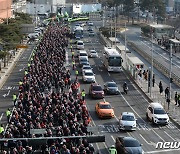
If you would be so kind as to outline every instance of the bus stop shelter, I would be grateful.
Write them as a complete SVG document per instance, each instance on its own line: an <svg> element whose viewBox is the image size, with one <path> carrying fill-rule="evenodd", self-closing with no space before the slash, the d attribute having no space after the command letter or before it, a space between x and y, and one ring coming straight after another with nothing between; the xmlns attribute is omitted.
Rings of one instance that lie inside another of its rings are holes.
<svg viewBox="0 0 180 154"><path fill-rule="evenodd" d="M127 65L128 65L127 69L131 75L134 79L137 79L137 75L139 71L143 68L144 68L144 63L137 57L129 57L128 55L127 60Z"/></svg>
<svg viewBox="0 0 180 154"><path fill-rule="evenodd" d="M180 41L176 39L169 39L170 44L172 44L172 50L176 53L180 52Z"/></svg>

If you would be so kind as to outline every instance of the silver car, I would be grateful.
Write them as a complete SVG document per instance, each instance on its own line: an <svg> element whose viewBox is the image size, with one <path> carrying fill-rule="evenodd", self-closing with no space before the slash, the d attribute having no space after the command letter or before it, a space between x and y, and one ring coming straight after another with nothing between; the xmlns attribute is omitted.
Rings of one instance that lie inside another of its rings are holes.
<svg viewBox="0 0 180 154"><path fill-rule="evenodd" d="M89 53L89 57L94 58L98 57L98 55L96 51L97 50L90 50Z"/></svg>
<svg viewBox="0 0 180 154"><path fill-rule="evenodd" d="M120 117L119 120L119 126L121 130L136 130L136 123L137 119L136 119L134 114L131 112L123 112Z"/></svg>

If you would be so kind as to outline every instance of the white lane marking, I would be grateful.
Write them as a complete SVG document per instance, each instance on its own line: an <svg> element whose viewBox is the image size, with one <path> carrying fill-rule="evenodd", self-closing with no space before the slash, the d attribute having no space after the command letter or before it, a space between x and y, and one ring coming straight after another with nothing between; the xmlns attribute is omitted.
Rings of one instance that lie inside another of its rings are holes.
<svg viewBox="0 0 180 154"><path fill-rule="evenodd" d="M139 134L144 141L148 144L151 144L140 134Z"/></svg>
<svg viewBox="0 0 180 154"><path fill-rule="evenodd" d="M1 95L4 97L8 96L10 92L10 90L8 90L7 94Z"/></svg>
<svg viewBox="0 0 180 154"><path fill-rule="evenodd" d="M163 132L168 136L174 141L176 141L174 138L165 131Z"/></svg>
<svg viewBox="0 0 180 154"><path fill-rule="evenodd" d="M115 139L111 134L111 137L115 143Z"/></svg>
<svg viewBox="0 0 180 154"><path fill-rule="evenodd" d="M0 122L4 114L3 112L0 117Z"/></svg>
<svg viewBox="0 0 180 154"><path fill-rule="evenodd" d="M164 150L160 149L162 150L151 151L145 152L143 153L146 154L159 153L157 154L161 153L175 151L179 151L180 149L168 149Z"/></svg>
<svg viewBox="0 0 180 154"><path fill-rule="evenodd" d="M101 153L98 143L96 143L97 149L99 153L100 154L101 154Z"/></svg>
<svg viewBox="0 0 180 154"><path fill-rule="evenodd" d="M133 107L131 107L129 103L126 99L122 94L120 94L127 104L133 111L135 113L136 113L137 116L145 123L147 123L143 120L145 119L142 119L140 115L137 113ZM165 140L158 134L152 129L152 130L161 140L165 142Z"/></svg>

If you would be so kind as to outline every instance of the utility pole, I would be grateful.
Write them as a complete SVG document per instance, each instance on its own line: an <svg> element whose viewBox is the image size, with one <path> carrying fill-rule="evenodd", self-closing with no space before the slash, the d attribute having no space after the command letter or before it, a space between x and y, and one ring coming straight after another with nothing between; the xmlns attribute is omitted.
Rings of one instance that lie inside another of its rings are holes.
<svg viewBox="0 0 180 154"><path fill-rule="evenodd" d="M169 99L171 99L171 89L172 77L172 73L171 75L172 69L172 44L170 44L170 66L169 79Z"/></svg>
<svg viewBox="0 0 180 154"><path fill-rule="evenodd" d="M151 34L151 75L150 73L151 76L150 83L151 81L150 86L150 98L152 95L152 86L153 72L153 34Z"/></svg>
<svg viewBox="0 0 180 154"><path fill-rule="evenodd" d="M126 53L127 47L127 41L126 28L126 21L125 24L125 69L127 69L127 51Z"/></svg>
<svg viewBox="0 0 180 154"><path fill-rule="evenodd" d="M116 42L117 37L116 34L117 24L116 26L117 22L116 24L117 20L116 15L116 5L115 7L115 48L116 50L117 40Z"/></svg>

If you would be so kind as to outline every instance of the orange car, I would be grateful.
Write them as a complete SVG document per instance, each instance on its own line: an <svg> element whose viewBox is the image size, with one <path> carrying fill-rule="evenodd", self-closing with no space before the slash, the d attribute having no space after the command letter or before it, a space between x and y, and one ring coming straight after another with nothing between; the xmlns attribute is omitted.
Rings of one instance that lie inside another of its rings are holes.
<svg viewBox="0 0 180 154"><path fill-rule="evenodd" d="M114 116L114 111L112 107L109 102L100 102L96 104L95 109L96 112L100 118L113 118Z"/></svg>

